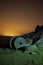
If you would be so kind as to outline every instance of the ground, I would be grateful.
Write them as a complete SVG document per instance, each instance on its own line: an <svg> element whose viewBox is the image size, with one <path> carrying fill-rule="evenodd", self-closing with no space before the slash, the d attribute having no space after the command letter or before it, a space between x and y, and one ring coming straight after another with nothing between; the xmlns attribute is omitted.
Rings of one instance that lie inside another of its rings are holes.
<svg viewBox="0 0 43 65"><path fill-rule="evenodd" d="M43 65L43 48L38 48L38 50L35 54L33 53L31 52L33 51L29 52L29 51L22 53L23 52L16 50L18 51L16 51L12 49L11 50L9 49L0 49L0 65Z"/></svg>

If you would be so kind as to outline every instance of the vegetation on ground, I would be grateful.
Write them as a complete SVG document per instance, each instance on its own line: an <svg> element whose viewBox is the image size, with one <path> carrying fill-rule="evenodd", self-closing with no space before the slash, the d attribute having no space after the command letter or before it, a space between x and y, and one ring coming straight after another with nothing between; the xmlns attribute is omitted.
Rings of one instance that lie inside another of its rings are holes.
<svg viewBox="0 0 43 65"><path fill-rule="evenodd" d="M35 51L35 53L32 51L26 51L22 53L23 52L16 50L18 51L16 51L12 49L11 50L9 49L0 49L0 65L43 65L43 47L41 47L36 50L38 51Z"/></svg>

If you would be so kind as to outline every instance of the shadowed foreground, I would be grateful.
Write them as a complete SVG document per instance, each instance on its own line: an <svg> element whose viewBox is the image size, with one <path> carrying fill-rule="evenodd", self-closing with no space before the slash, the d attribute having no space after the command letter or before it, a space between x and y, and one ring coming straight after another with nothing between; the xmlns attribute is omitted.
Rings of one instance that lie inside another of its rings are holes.
<svg viewBox="0 0 43 65"><path fill-rule="evenodd" d="M37 52L35 54L33 53L31 52L33 51L29 52L30 51L26 52L22 53L22 52L17 50L17 51L12 50L8 49L0 49L0 65L43 65L43 48L38 48Z"/></svg>

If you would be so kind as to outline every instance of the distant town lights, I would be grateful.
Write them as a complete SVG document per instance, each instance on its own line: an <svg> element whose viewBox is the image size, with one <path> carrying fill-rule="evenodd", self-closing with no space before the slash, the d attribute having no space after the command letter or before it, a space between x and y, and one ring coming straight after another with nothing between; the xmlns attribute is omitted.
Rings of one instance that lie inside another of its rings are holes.
<svg viewBox="0 0 43 65"><path fill-rule="evenodd" d="M7 36L18 36L20 35L15 33L13 34L12 34L8 33L10 34L7 33L2 35Z"/></svg>

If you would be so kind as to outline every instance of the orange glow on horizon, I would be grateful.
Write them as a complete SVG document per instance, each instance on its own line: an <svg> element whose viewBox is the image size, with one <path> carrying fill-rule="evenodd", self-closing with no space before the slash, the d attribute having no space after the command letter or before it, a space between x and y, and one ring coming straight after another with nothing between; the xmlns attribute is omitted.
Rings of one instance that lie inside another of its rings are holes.
<svg viewBox="0 0 43 65"><path fill-rule="evenodd" d="M15 34L5 33L1 35L6 36L19 36L19 34L13 33Z"/></svg>
<svg viewBox="0 0 43 65"><path fill-rule="evenodd" d="M5 33L7 34L3 34L3 36L19 36L19 34L9 34Z"/></svg>

